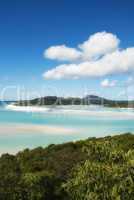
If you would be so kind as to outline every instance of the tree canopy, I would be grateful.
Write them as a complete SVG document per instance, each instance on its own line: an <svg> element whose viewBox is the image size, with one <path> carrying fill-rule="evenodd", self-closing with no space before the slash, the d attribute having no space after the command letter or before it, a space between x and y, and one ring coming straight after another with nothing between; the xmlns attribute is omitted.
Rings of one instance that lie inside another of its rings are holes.
<svg viewBox="0 0 134 200"><path fill-rule="evenodd" d="M73 200L125 200L134 200L134 135L130 134L121 135L110 137L110 136L102 138L90 138L86 140L56 145L52 144L45 148L39 147L32 150L27 149L14 155L5 154L0 157L0 200Z"/></svg>

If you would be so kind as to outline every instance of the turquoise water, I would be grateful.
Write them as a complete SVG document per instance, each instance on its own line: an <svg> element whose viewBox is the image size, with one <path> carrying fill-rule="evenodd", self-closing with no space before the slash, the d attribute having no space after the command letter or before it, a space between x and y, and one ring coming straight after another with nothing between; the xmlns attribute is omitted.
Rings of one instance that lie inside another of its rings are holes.
<svg viewBox="0 0 134 200"><path fill-rule="evenodd" d="M125 110L110 109L95 107L88 107L84 108L80 107L62 107L57 109L52 109L42 112L29 112L9 110L1 106L0 111L0 153L4 153L8 152L10 153L14 153L25 148L33 148L39 146L45 146L52 143L61 143L74 140L84 139L90 137L102 137L108 135L121 134L127 132L134 132L134 114L133 110ZM53 130L49 131L48 127L53 127ZM67 131L74 130L68 134ZM60 126L64 129L59 130Z"/></svg>

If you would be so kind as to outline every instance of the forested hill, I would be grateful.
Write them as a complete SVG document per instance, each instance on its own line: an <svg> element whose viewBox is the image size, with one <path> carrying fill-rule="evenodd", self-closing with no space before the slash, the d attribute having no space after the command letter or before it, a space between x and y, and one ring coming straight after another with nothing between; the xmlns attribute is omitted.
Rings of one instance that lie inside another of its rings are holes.
<svg viewBox="0 0 134 200"><path fill-rule="evenodd" d="M0 100L0 106L3 106L9 104L16 103L16 101L6 101L2 100L4 101Z"/></svg>
<svg viewBox="0 0 134 200"><path fill-rule="evenodd" d="M129 134L119 135L119 136L100 138L90 138L83 141L73 142L57 145L52 144L45 148L40 147L32 150L27 149L14 156L14 155L5 154L0 157L0 200L94 200L134 200L134 135Z"/></svg>
<svg viewBox="0 0 134 200"><path fill-rule="evenodd" d="M68 105L91 105L89 104L97 105L101 105L111 107L134 107L134 101L129 101L125 100L119 101L111 100L101 97L93 95L87 95L87 96L82 98L76 97L68 97L68 98L53 96L48 96L40 98L36 98L36 99L20 101L16 102L16 105L22 106L35 105Z"/></svg>

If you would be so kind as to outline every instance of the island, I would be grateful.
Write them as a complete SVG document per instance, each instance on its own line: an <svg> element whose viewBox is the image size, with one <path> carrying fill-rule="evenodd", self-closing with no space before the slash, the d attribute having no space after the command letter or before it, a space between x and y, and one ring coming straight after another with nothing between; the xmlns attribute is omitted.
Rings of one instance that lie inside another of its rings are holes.
<svg viewBox="0 0 134 200"><path fill-rule="evenodd" d="M39 98L31 99L33 100L20 100L14 103L14 105L19 106L42 106L49 105L53 106L64 105L97 105L109 107L116 107L125 108L129 107L130 108L134 108L134 100L111 100L101 97L94 95L88 95L82 98L78 97L69 97L67 98L63 97L51 96L47 96Z"/></svg>

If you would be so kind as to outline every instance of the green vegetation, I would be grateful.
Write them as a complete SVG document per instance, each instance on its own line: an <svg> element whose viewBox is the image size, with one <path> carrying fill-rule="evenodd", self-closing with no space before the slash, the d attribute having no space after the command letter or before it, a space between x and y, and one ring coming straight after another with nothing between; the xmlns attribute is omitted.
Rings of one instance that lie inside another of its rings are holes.
<svg viewBox="0 0 134 200"><path fill-rule="evenodd" d="M96 105L100 105L110 107L134 107L134 101L118 101L110 100L100 97L93 95L87 95L86 97L82 98L73 97L63 98L65 97L48 96L40 98L33 99L31 100L27 100L15 102L15 105L22 106L30 106L37 105L35 106L52 105L54 106L59 105L89 105L91 104Z"/></svg>
<svg viewBox="0 0 134 200"><path fill-rule="evenodd" d="M50 145L46 148L42 148L40 147L33 150L26 149L22 152L20 152L15 156L7 154L1 156L0 161L0 200L73 200L125 200L134 200L134 135L126 134L112 137L98 138L90 138L84 141L72 142L59 145Z"/></svg>

